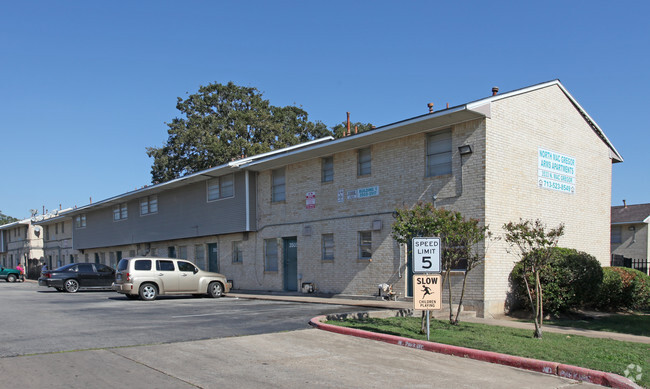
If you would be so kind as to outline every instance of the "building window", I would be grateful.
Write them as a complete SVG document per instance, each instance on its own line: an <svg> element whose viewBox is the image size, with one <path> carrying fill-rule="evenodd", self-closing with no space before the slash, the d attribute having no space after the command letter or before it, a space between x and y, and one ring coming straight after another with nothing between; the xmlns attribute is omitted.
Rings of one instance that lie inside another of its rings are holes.
<svg viewBox="0 0 650 389"><path fill-rule="evenodd" d="M235 263L242 263L243 261L242 241L234 241L232 244L232 262Z"/></svg>
<svg viewBox="0 0 650 389"><path fill-rule="evenodd" d="M233 197L234 193L234 179L232 174L212 179L207 182L207 200L212 201L229 197Z"/></svg>
<svg viewBox="0 0 650 389"><path fill-rule="evenodd" d="M55 223L55 234L58 234L58 223Z"/></svg>
<svg viewBox="0 0 650 389"><path fill-rule="evenodd" d="M140 213L141 215L145 215L157 213L158 208L157 205L157 195L151 195L153 196L148 196L140 199Z"/></svg>
<svg viewBox="0 0 650 389"><path fill-rule="evenodd" d="M334 170L333 158L331 155L330 157L326 157L321 159L322 165L322 182L333 182Z"/></svg>
<svg viewBox="0 0 650 389"><path fill-rule="evenodd" d="M360 231L359 234L359 259L371 259L372 255L372 235L371 231Z"/></svg>
<svg viewBox="0 0 650 389"><path fill-rule="evenodd" d="M176 247L174 246L169 246L168 249L168 253L167 257L170 258L177 258L176 253Z"/></svg>
<svg viewBox="0 0 650 389"><path fill-rule="evenodd" d="M334 234L322 234L322 261L330 261L334 260Z"/></svg>
<svg viewBox="0 0 650 389"><path fill-rule="evenodd" d="M369 175L371 174L371 148L365 148L358 150L358 176Z"/></svg>
<svg viewBox="0 0 650 389"><path fill-rule="evenodd" d="M195 251L195 258L194 256L195 264L202 270L206 270L205 255L204 245L195 245L194 249Z"/></svg>
<svg viewBox="0 0 650 389"><path fill-rule="evenodd" d="M615 226L611 226L611 243L622 243L622 227L619 225Z"/></svg>
<svg viewBox="0 0 650 389"><path fill-rule="evenodd" d="M50 240L49 227L51 226L47 225L49 226L45 226L45 239L46 241Z"/></svg>
<svg viewBox="0 0 650 389"><path fill-rule="evenodd" d="M452 141L451 130L445 130L447 131L438 132L427 136L427 177L444 175L452 173Z"/></svg>
<svg viewBox="0 0 650 389"><path fill-rule="evenodd" d="M272 202L278 202L285 201L286 198L285 193L285 168L277 169L272 171Z"/></svg>
<svg viewBox="0 0 650 389"><path fill-rule="evenodd" d="M85 228L86 226L86 215L84 214L82 215L77 215L75 218L75 227L78 228Z"/></svg>
<svg viewBox="0 0 650 389"><path fill-rule="evenodd" d="M127 219L128 215L128 211L126 202L121 204L117 205L113 208L113 220L116 221Z"/></svg>
<svg viewBox="0 0 650 389"><path fill-rule="evenodd" d="M276 239L264 239L265 249L265 272L278 272L278 247Z"/></svg>
<svg viewBox="0 0 650 389"><path fill-rule="evenodd" d="M63 221L61 224L61 232L62 234L65 233L64 228L65 223Z"/></svg>
<svg viewBox="0 0 650 389"><path fill-rule="evenodd" d="M179 246L178 249L178 258L183 259L188 259L187 252L187 246Z"/></svg>

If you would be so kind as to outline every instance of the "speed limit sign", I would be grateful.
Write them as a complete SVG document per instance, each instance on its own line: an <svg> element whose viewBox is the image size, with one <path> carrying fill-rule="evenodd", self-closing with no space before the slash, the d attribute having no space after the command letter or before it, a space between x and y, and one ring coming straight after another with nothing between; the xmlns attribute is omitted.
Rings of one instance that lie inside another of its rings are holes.
<svg viewBox="0 0 650 389"><path fill-rule="evenodd" d="M441 270L440 238L434 237L428 238L413 238L412 251L413 249L413 273L439 273Z"/></svg>

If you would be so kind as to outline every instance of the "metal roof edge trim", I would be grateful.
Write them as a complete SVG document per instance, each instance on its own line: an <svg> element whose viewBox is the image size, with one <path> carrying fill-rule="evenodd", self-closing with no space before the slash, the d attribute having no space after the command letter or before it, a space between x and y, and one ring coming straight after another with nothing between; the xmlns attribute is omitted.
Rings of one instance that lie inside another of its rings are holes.
<svg viewBox="0 0 650 389"><path fill-rule="evenodd" d="M398 127L413 124L462 111L467 109L465 105L461 105L432 113L430 113L393 123L354 135L336 139L326 143L327 146L339 144L347 142L353 139L358 140L367 137L371 137L378 133L386 132ZM285 156L295 155L300 152L311 150L324 146L324 144L318 144L298 150L283 154L274 156L260 160L254 161L238 167L245 168L250 167Z"/></svg>

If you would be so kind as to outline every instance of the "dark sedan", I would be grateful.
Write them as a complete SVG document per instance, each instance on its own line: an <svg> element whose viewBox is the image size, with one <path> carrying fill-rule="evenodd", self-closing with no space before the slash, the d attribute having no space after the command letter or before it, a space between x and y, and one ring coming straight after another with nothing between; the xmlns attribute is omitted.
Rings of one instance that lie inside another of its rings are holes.
<svg viewBox="0 0 650 389"><path fill-rule="evenodd" d="M54 287L58 291L66 291L70 293L74 293L81 289L110 289L115 277L115 270L103 264L89 263L73 263L53 270L44 272L38 281L40 286Z"/></svg>

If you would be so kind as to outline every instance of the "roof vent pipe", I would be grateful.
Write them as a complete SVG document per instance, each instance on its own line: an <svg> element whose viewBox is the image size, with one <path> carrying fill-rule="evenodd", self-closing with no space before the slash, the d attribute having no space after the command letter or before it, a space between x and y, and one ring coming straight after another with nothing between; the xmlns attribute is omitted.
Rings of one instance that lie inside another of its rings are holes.
<svg viewBox="0 0 650 389"><path fill-rule="evenodd" d="M427 105L429 109L429 113L433 113L433 109L434 103L428 103Z"/></svg>
<svg viewBox="0 0 650 389"><path fill-rule="evenodd" d="M624 208L627 208L626 200L624 198L623 201Z"/></svg>
<svg viewBox="0 0 650 389"><path fill-rule="evenodd" d="M492 96L496 96L499 90L499 88L497 87L493 87L492 90Z"/></svg>
<svg viewBox="0 0 650 389"><path fill-rule="evenodd" d="M347 135L349 136L351 131L350 128L350 112L347 112Z"/></svg>

